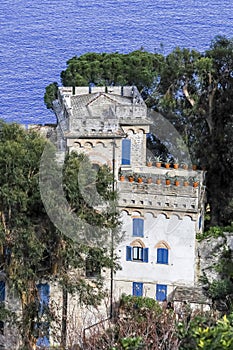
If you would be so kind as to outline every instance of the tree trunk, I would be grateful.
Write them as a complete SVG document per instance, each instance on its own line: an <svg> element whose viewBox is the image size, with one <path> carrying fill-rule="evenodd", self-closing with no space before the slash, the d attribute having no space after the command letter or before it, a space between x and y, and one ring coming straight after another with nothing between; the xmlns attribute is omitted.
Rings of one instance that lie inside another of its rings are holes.
<svg viewBox="0 0 233 350"><path fill-rule="evenodd" d="M27 284L27 290L23 292L22 293L21 297L22 311L22 336L23 346L28 350L35 350L36 348L36 341L37 341L33 334L33 333L35 326L35 312L36 308L35 307L34 308L37 295L37 291L35 282L33 281L28 281Z"/></svg>

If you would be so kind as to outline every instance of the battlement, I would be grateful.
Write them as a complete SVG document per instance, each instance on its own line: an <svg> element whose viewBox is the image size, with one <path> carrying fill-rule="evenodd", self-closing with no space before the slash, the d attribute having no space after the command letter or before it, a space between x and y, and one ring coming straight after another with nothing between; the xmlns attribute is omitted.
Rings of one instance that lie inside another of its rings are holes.
<svg viewBox="0 0 233 350"><path fill-rule="evenodd" d="M90 94L99 93L104 93L116 95L124 97L135 98L137 95L141 100L141 97L139 93L137 88L134 86L77 86L75 87L59 87L58 91L60 96L73 96Z"/></svg>
<svg viewBox="0 0 233 350"><path fill-rule="evenodd" d="M148 171L148 167L139 167L134 169L133 173L126 169L120 172L124 177L124 181L118 181L117 186L119 193L119 205L121 209L126 208L137 208L143 210L148 210L156 212L174 212L184 215L184 213L198 213L201 207L205 191L204 180L204 175L203 171L199 171L178 169L172 169L168 170L164 168L151 168L149 173Z"/></svg>

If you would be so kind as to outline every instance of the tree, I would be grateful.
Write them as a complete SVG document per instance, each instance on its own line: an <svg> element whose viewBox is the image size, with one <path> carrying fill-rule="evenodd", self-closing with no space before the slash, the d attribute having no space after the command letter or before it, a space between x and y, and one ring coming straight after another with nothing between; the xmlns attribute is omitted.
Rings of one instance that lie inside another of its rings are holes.
<svg viewBox="0 0 233 350"><path fill-rule="evenodd" d="M57 82L53 82L46 87L46 91L44 97L44 102L47 108L49 109L53 109L53 104L52 106L53 101L57 99L58 96L57 95L58 86Z"/></svg>
<svg viewBox="0 0 233 350"><path fill-rule="evenodd" d="M164 66L161 72L159 83L149 102L166 117L171 121L187 142L193 162L197 162L208 170L207 177L207 193L211 211L211 225L225 225L230 223L232 215L232 187L230 179L232 172L232 157L231 144L232 134L231 130L232 122L232 111L233 53L233 42L223 37L217 37L212 43L210 49L203 54L185 49L176 49L166 57Z"/></svg>
<svg viewBox="0 0 233 350"><path fill-rule="evenodd" d="M61 72L61 79L63 86L87 86L91 84L99 86L122 85L136 85L140 91L141 90L144 96L148 96L148 91L154 83L154 79L163 60L162 55L149 53L142 50L138 50L128 54L112 53L89 53L82 55L79 57L76 56L67 61L67 69ZM51 100L54 98L54 89L56 82L47 87L44 99L47 108L52 108Z"/></svg>
<svg viewBox="0 0 233 350"><path fill-rule="evenodd" d="M27 131L15 124L6 124L1 121L0 128L0 228L1 270L5 273L7 285L16 291L21 301L22 311L21 327L22 341L24 349L32 350L41 329L36 326L42 322L48 324L57 317L52 308L46 308L41 312L41 304L38 293L38 284L43 280L50 282L57 281L66 292L79 294L79 303L98 305L104 295L103 285L101 276L91 283L86 279L78 271L85 271L86 257L89 251L94 248L98 250L98 262L101 267L110 267L116 266L112 260L111 251L108 245L98 247L98 241L90 247L86 242L75 241L65 232L60 232L55 226L48 215L42 202L39 184L39 177L43 176L56 186L58 175L61 170L55 160L55 148L36 132ZM109 231L116 228L118 224L118 214L113 210L108 213L106 200L116 196L111 189L113 179L109 168L105 167L99 169L99 174L105 174L104 181L98 177L92 168L88 158L83 155L72 154L67 156L64 169L64 190L73 212L78 216L82 215L84 231L87 226L85 222L97 229L99 235L109 236ZM89 175L94 182L106 211L101 212L85 202L81 192L78 180L79 164L83 161L88 165ZM50 148L51 159L46 170L40 167L40 162L45 146ZM52 189L48 194L58 216L62 214L63 207L59 207L59 202L53 201ZM72 270L77 271L73 279L68 272Z"/></svg>

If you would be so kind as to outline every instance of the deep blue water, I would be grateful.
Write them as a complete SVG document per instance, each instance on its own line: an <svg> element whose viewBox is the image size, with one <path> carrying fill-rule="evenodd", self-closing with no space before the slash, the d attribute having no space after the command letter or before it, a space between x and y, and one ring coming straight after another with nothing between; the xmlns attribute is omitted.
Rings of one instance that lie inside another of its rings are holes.
<svg viewBox="0 0 233 350"><path fill-rule="evenodd" d="M233 38L232 27L233 12L231 0L138 0L127 1L123 0L33 0L0 0L0 75L1 79L0 88L0 117L8 121L16 121L22 123L45 123L56 122L53 114L44 107L43 98L45 86L54 81L60 82L60 73L66 66L66 61L70 58L90 51L103 52L129 52L142 46L150 52L159 51L166 54L177 46L194 48L200 51L207 49L214 36L221 34ZM163 47L163 51L161 51L161 43Z"/></svg>

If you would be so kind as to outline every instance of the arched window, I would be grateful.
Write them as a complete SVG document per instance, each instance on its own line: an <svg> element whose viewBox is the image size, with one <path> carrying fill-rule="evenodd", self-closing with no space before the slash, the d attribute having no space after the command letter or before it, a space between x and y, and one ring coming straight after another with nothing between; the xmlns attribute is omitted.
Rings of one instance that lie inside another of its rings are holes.
<svg viewBox="0 0 233 350"><path fill-rule="evenodd" d="M136 240L129 244L131 245L126 247L126 260L129 261L135 261L148 262L148 260L149 248L145 248L145 247L144 243L140 240Z"/></svg>
<svg viewBox="0 0 233 350"><path fill-rule="evenodd" d="M168 264L169 258L169 250L170 248L166 242L161 241L154 247L157 248L157 263L160 264Z"/></svg>
<svg viewBox="0 0 233 350"><path fill-rule="evenodd" d="M160 264L168 264L168 249L164 248L158 248L157 251L157 263Z"/></svg>

